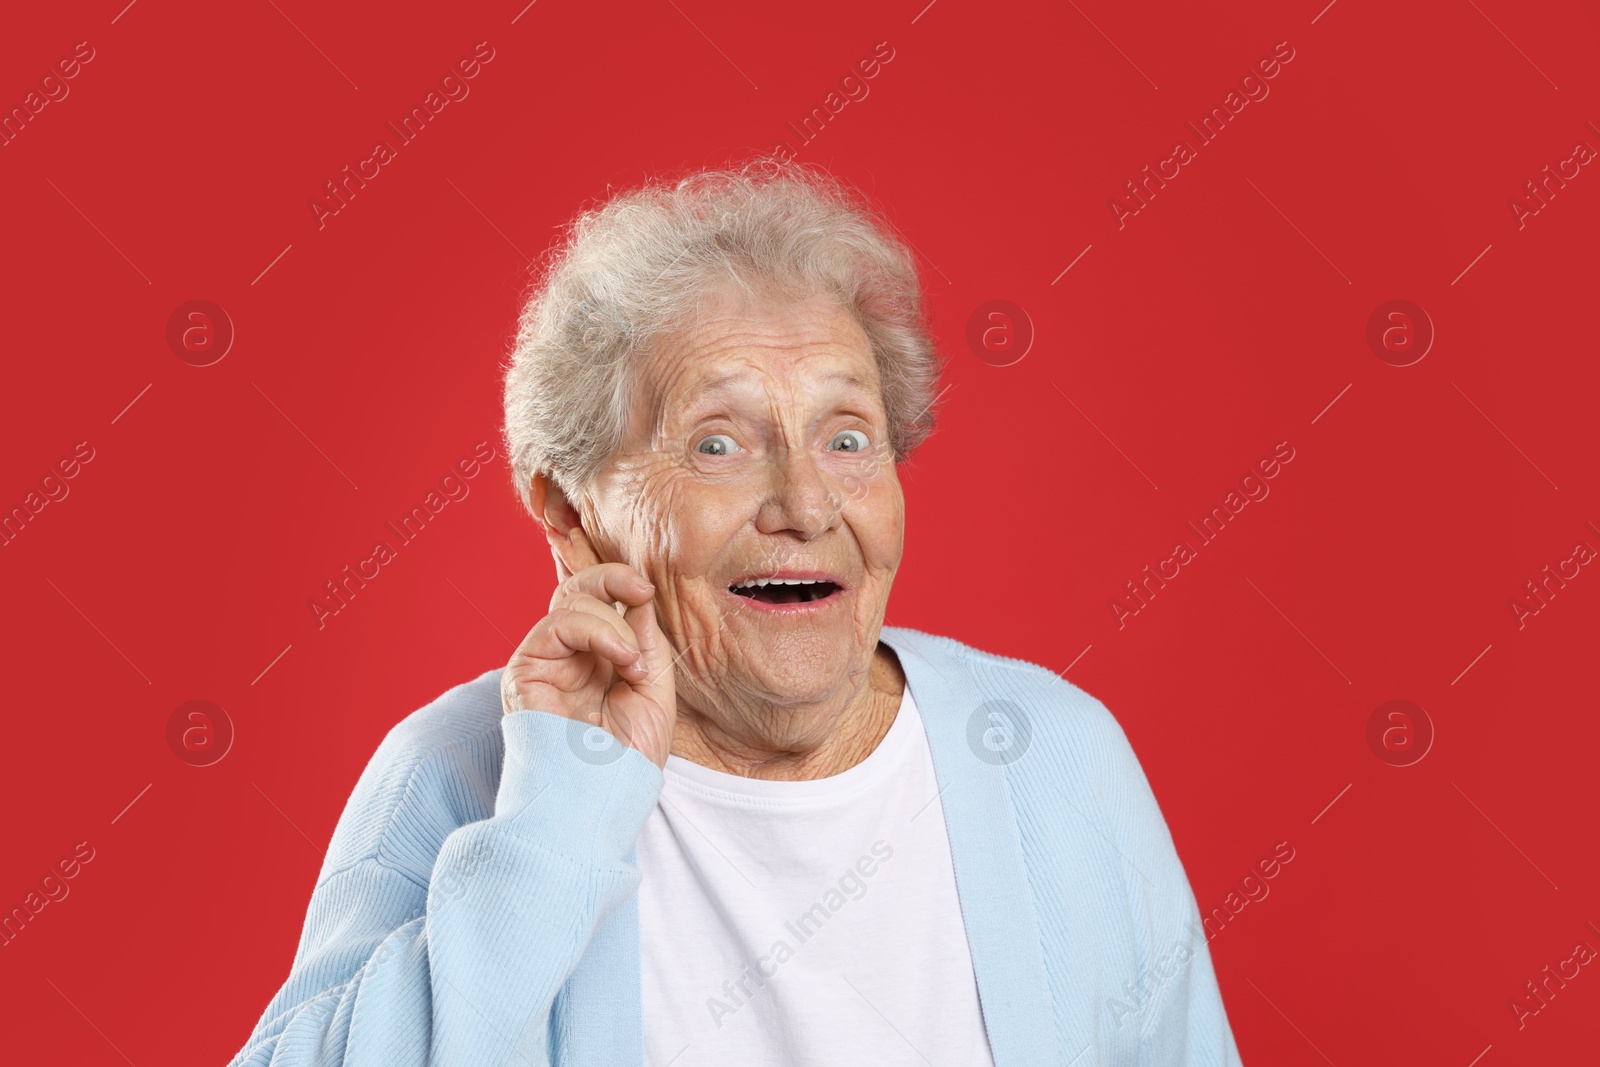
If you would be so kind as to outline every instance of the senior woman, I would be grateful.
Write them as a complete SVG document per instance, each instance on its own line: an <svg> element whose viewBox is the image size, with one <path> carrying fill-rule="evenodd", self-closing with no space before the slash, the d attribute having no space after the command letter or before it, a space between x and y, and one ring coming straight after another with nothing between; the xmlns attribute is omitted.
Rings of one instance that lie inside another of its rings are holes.
<svg viewBox="0 0 1600 1067"><path fill-rule="evenodd" d="M1238 1065L1192 891L1150 788L1118 724L1100 702L1045 668L883 621L904 544L905 505L896 469L931 431L938 369L911 255L858 196L819 169L767 162L632 189L579 216L551 257L524 311L505 386L505 433L517 493L544 529L559 581L548 608L506 665L451 690L394 726L359 780L326 854L290 974L234 1064L287 1067L316 1064L872 1065Z"/></svg>

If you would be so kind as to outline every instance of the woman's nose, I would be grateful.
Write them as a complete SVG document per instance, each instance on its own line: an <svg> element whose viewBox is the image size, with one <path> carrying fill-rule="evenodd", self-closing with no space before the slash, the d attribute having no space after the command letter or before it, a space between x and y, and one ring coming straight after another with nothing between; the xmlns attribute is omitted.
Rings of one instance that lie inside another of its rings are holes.
<svg viewBox="0 0 1600 1067"><path fill-rule="evenodd" d="M803 449L780 449L773 453L771 478L774 489L767 509L773 513L768 521L781 522L783 527L802 533L809 541L819 537L840 522L845 499L829 474L811 453ZM775 528L763 532L776 532Z"/></svg>

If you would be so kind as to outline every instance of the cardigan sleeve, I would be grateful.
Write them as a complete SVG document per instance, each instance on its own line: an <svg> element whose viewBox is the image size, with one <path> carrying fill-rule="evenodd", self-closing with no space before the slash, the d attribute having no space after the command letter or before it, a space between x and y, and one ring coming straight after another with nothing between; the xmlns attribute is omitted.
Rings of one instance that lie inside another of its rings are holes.
<svg viewBox="0 0 1600 1067"><path fill-rule="evenodd" d="M531 709L503 716L505 755L492 817L457 827L442 840L425 886L414 875L416 845L385 837L380 847L320 878L312 896L290 975L229 1067L399 1067L513 1062L548 1065L551 1004L598 929L638 887L640 875L630 858L638 834L655 803L663 780L657 765L632 748L605 764L582 759L567 743L569 720ZM425 805L446 788L423 761L403 783L404 803ZM384 818L384 813L361 810L354 796L334 834Z"/></svg>
<svg viewBox="0 0 1600 1067"><path fill-rule="evenodd" d="M1212 962L1197 902L1166 822L1146 775L1124 733L1109 714L1112 775L1107 803L1121 850L1141 873L1129 881L1139 931L1140 973L1138 994L1141 1062L1179 1067L1242 1067Z"/></svg>

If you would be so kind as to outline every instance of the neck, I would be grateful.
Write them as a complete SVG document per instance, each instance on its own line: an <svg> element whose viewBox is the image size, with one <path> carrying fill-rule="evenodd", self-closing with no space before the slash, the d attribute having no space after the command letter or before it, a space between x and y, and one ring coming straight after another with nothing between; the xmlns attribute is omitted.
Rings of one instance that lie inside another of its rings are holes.
<svg viewBox="0 0 1600 1067"><path fill-rule="evenodd" d="M905 690L906 678L893 651L879 643L863 686L819 738L783 743L773 737L811 734L804 723L792 723L793 731L776 730L771 737L750 736L680 703L670 753L719 772L757 779L798 781L831 777L857 765L875 750L895 720ZM779 707L762 720L774 724L793 712Z"/></svg>

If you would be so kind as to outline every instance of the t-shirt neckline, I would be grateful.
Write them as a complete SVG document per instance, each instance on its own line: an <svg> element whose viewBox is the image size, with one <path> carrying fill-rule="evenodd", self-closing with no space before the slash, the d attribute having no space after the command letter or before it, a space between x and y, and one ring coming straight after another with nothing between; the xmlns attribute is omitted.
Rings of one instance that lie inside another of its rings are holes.
<svg viewBox="0 0 1600 1067"><path fill-rule="evenodd" d="M731 774L706 767L670 753L663 771L668 778L702 793L720 794L727 797L756 798L766 801L808 801L850 793L889 774L916 739L915 732L922 727L908 680L890 727L873 751L857 764L838 774L822 778L796 781L758 779Z"/></svg>

